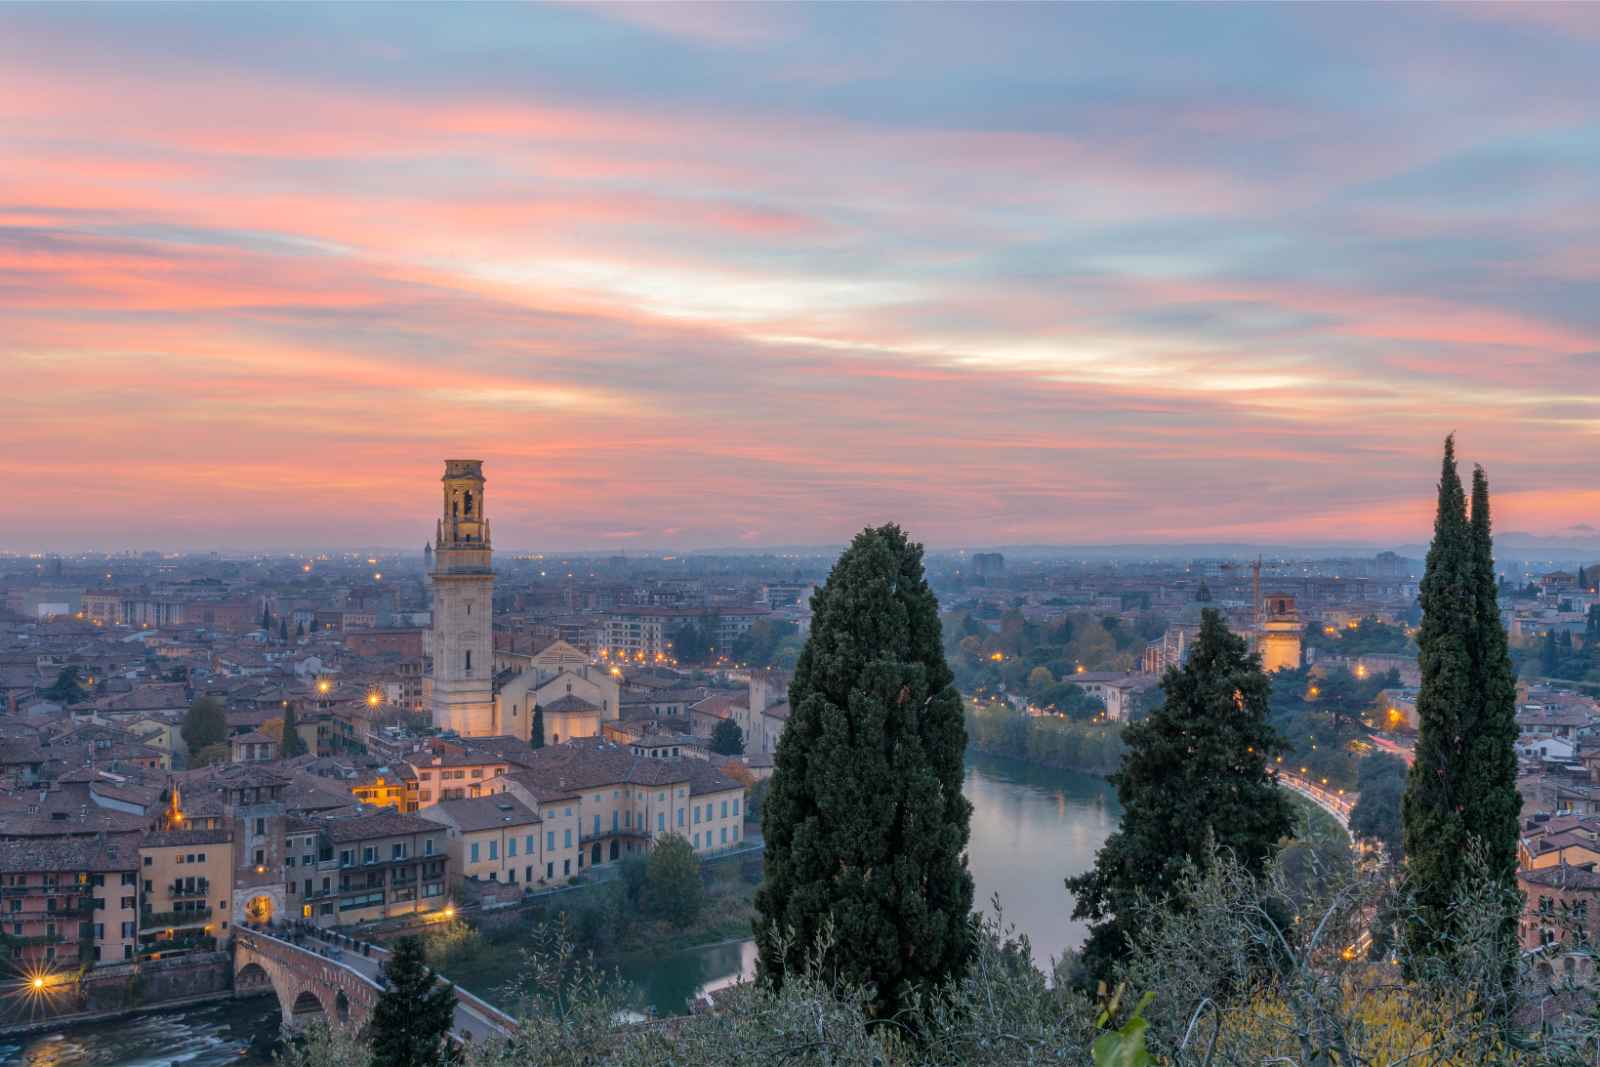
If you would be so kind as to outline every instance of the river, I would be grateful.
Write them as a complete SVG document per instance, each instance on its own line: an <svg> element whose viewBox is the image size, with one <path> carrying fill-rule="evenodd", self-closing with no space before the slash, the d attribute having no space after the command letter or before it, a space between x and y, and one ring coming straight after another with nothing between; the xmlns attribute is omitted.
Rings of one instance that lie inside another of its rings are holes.
<svg viewBox="0 0 1600 1067"><path fill-rule="evenodd" d="M1099 846L1115 827L1120 813L1113 789L1101 778L971 752L968 756L963 790L974 806L969 856L978 907L987 911L991 898L998 894L1006 922L1030 937L1036 962L1042 967L1084 939L1084 926L1070 920L1071 903L1062 883L1066 876L1089 869ZM110 1024L74 1027L0 1042L0 1065L34 1067L154 1067L167 1064L204 1067L232 1064L249 1067L267 1063L277 1014L275 998L265 997L232 1004L154 1014ZM667 1014L681 1011L694 997L754 972L754 944L746 940L694 948L622 964L622 976L640 988L646 1002Z"/></svg>

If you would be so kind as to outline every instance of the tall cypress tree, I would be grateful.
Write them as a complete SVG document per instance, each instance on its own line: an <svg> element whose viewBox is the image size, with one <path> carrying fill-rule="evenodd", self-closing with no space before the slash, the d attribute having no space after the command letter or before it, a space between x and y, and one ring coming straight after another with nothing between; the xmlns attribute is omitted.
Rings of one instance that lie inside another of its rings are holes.
<svg viewBox="0 0 1600 1067"><path fill-rule="evenodd" d="M451 984L440 980L426 964L420 938L409 936L396 941L391 955L381 968L385 988L374 1006L370 1022L370 1043L375 1063L390 1067L441 1067L452 1059L448 1036L454 1021L456 998Z"/></svg>
<svg viewBox="0 0 1600 1067"><path fill-rule="evenodd" d="M1110 976L1112 965L1127 953L1130 934L1140 925L1137 904L1141 896L1180 911L1185 902L1174 894L1187 863L1205 864L1209 841L1229 850L1248 869L1259 874L1295 824L1290 802L1278 784L1270 760L1288 747L1268 721L1270 682L1242 637L1232 634L1216 609L1203 610L1200 633L1182 670L1170 669L1161 682L1166 700L1152 715L1125 728L1126 753L1120 770L1111 778L1125 811L1120 825L1097 854L1095 868L1065 882L1077 899L1072 917L1095 923L1081 956L1088 985Z"/></svg>
<svg viewBox="0 0 1600 1067"><path fill-rule="evenodd" d="M1446 439L1439 483L1434 535L1421 584L1423 618L1418 637L1421 684L1417 702L1419 733L1403 806L1405 848L1409 878L1419 914L1406 930L1407 944L1416 956L1448 956L1453 935L1451 908L1467 873L1467 859L1474 837L1486 847L1498 848L1500 843L1483 838L1502 819L1500 800L1490 800L1500 773L1499 726L1484 723L1486 701L1492 699L1498 709L1505 695L1486 667L1495 640L1485 637L1485 613L1494 613L1493 626L1499 628L1493 583L1486 482L1480 514L1470 524L1451 437ZM1487 727L1491 734L1480 746L1476 735ZM1513 810L1510 841L1515 848L1515 814ZM1485 685L1494 686L1493 696L1483 691ZM1498 646L1504 656L1504 634Z"/></svg>
<svg viewBox="0 0 1600 1067"><path fill-rule="evenodd" d="M1472 645L1473 719L1467 731L1467 760L1460 803L1464 832L1481 846L1488 874L1510 893L1516 893L1521 798L1516 788L1517 764L1516 682L1498 606L1487 477L1482 468L1475 465L1471 503L1475 639ZM1505 934L1508 946L1516 939L1516 913L1508 910Z"/></svg>
<svg viewBox="0 0 1600 1067"><path fill-rule="evenodd" d="M813 625L790 687L791 718L779 741L762 820L765 842L765 880L756 897L760 975L776 984L803 965L824 925L831 920L836 942L828 963L839 977L875 987L879 1013L894 1013L911 995L964 972L974 948L973 883L965 861L971 810L961 791L966 737L962 703L943 653L937 603L923 575L922 550L895 525L865 530L854 539L812 600Z"/></svg>
<svg viewBox="0 0 1600 1067"><path fill-rule="evenodd" d="M530 730L530 744L532 748L539 749L545 747L545 727L543 711L541 705L535 703Z"/></svg>

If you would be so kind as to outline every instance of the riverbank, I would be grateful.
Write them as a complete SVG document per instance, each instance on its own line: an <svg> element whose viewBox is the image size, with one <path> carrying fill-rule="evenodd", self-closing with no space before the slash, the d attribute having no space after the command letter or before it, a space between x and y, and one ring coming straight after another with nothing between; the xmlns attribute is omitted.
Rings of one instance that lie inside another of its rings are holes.
<svg viewBox="0 0 1600 1067"><path fill-rule="evenodd" d="M1005 757L1065 771L1100 776L1111 773L1119 767L1126 749L1121 736L1121 725L1116 723L1078 721L1055 715L1032 716L1003 703L975 706L969 702L967 707L966 726L970 748L985 754Z"/></svg>
<svg viewBox="0 0 1600 1067"><path fill-rule="evenodd" d="M686 999L704 978L698 965L680 964L684 976L665 984L655 981L650 971L675 959L684 961L728 945L737 957L739 944L750 937L755 917L754 894L761 878L760 857L758 853L742 862L712 862L703 867L705 899L696 919L681 927L646 916L629 898L621 878L588 885L553 899L509 912L483 914L427 931L422 935L431 964L464 988L493 1002L514 1000L512 989L527 971L524 949L546 943L559 928L577 953L592 956L601 968L638 987L640 1007L658 1006L665 1011L683 1010L673 1001Z"/></svg>

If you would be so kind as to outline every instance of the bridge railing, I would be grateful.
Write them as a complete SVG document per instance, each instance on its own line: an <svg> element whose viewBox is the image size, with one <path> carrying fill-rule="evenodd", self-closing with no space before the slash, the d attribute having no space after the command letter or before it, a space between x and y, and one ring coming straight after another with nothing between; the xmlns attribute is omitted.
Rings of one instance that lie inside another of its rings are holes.
<svg viewBox="0 0 1600 1067"><path fill-rule="evenodd" d="M339 959L314 952L293 942L269 933L257 926L240 925L235 931L235 938L247 942L254 938L260 938L293 953L311 957L319 961L339 967L381 993L384 987L361 970Z"/></svg>
<svg viewBox="0 0 1600 1067"><path fill-rule="evenodd" d="M457 984L451 982L456 996L465 1009L478 1017L491 1028L509 1032L515 1030L518 1024L513 1017ZM386 947L369 942L363 942L335 932L308 925L298 928L305 934L326 942L345 945L347 950L380 963L392 954ZM347 967L381 990L382 983L373 980L357 969ZM290 943L291 947L302 952L310 952L306 948ZM434 972L443 980L450 981L449 976ZM337 958L329 961L344 965ZM317 953L318 958L329 958Z"/></svg>

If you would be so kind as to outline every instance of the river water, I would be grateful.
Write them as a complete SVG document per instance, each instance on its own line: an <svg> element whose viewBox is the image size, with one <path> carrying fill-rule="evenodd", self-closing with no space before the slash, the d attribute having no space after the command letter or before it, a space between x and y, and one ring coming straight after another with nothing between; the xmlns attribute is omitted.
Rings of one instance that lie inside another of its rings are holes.
<svg viewBox="0 0 1600 1067"><path fill-rule="evenodd" d="M1071 904L1062 879L1089 868L1100 845L1115 827L1120 813L1113 789L1100 778L975 753L968 756L963 790L974 806L969 856L977 904L986 911L997 894L1007 923L1030 937L1036 962L1042 967L1085 938L1084 925L1070 920ZM268 1063L279 1016L275 997L262 997L236 1003L170 1012L0 1041L0 1065L35 1067L218 1067L224 1063L252 1067ZM694 997L753 973L755 952L751 941L732 941L624 963L620 970L662 1014L681 1012Z"/></svg>

